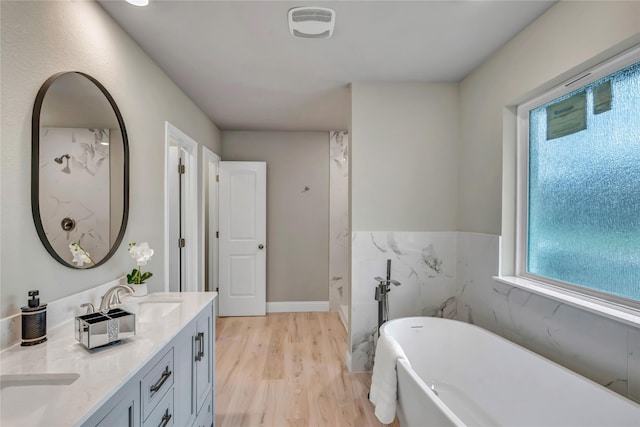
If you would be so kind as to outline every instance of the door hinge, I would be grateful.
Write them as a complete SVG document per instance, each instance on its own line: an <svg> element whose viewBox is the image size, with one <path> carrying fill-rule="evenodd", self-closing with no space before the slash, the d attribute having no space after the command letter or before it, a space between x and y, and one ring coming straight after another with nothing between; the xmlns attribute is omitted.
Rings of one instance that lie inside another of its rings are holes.
<svg viewBox="0 0 640 427"><path fill-rule="evenodd" d="M216 182L219 182L219 175L216 175Z"/></svg>
<svg viewBox="0 0 640 427"><path fill-rule="evenodd" d="M178 244L179 248L184 248L186 245L186 240L183 238L179 238Z"/></svg>
<svg viewBox="0 0 640 427"><path fill-rule="evenodd" d="M219 231L216 231L216 238L219 238Z"/></svg>
<svg viewBox="0 0 640 427"><path fill-rule="evenodd" d="M183 164L179 164L178 167L178 173L181 174L185 174L186 170L185 165Z"/></svg>

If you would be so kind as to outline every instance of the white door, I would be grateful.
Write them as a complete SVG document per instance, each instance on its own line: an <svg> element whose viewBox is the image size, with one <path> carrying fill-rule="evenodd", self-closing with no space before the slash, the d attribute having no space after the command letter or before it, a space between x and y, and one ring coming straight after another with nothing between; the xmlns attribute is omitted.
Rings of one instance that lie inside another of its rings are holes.
<svg viewBox="0 0 640 427"><path fill-rule="evenodd" d="M219 282L219 316L242 316L265 315L266 309L266 162L233 162L221 161L219 165L219 250L220 256L219 267L220 271Z"/></svg>
<svg viewBox="0 0 640 427"><path fill-rule="evenodd" d="M164 261L165 283L164 291L173 291L192 292L205 289L199 281L201 275L198 263L200 238L198 232L198 163L198 146L197 142L168 122L165 122L165 227L164 241L165 257ZM182 159L182 167L179 167L178 159Z"/></svg>
<svg viewBox="0 0 640 427"><path fill-rule="evenodd" d="M202 205L202 222L200 229L204 231L203 246L201 250L204 270L202 273L203 277L200 282L205 284L204 291L214 291L219 288L218 282L219 271L218 264L219 260L218 241L218 217L219 213L218 204L218 181L220 157L207 148L202 146L202 168L203 172L202 179L203 198L204 202ZM214 303L218 304L218 298Z"/></svg>
<svg viewBox="0 0 640 427"><path fill-rule="evenodd" d="M184 149L177 146L169 147L168 187L169 207L169 231L170 235L169 258L170 262L169 269L169 291L174 292L181 292L184 281L184 251L180 243L184 235L183 223L184 201L184 183L179 167L183 164L183 160L185 156Z"/></svg>

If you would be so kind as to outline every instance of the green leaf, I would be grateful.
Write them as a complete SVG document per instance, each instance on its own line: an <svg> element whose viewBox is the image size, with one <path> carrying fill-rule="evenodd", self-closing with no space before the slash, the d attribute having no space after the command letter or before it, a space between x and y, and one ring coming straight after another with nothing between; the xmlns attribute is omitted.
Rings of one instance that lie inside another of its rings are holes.
<svg viewBox="0 0 640 427"><path fill-rule="evenodd" d="M126 275L128 284L137 284L138 282L138 270L134 268L131 273Z"/></svg>

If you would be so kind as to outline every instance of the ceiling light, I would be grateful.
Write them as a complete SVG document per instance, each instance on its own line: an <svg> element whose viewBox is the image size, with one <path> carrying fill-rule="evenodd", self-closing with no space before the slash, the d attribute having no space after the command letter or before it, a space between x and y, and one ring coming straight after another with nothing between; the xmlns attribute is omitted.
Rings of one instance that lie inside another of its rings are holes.
<svg viewBox="0 0 640 427"><path fill-rule="evenodd" d="M289 29L291 34L297 37L310 38L329 38L333 33L335 21L335 13L332 9L321 7L297 7L289 10L288 15Z"/></svg>
<svg viewBox="0 0 640 427"><path fill-rule="evenodd" d="M126 0L128 3L137 6L146 6L148 5L150 0Z"/></svg>

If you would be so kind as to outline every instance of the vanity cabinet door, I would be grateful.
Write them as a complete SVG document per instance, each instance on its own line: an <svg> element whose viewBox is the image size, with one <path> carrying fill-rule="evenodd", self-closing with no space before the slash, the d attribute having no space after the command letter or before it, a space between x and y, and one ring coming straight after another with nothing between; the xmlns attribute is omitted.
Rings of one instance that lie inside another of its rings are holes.
<svg viewBox="0 0 640 427"><path fill-rule="evenodd" d="M213 306L209 305L196 318L191 321L175 339L174 346L176 377L174 386L175 394L175 405L176 425L185 426L195 425L196 419L201 420L200 413L204 411L213 411L213 400L212 396L214 371L214 339Z"/></svg>
<svg viewBox="0 0 640 427"><path fill-rule="evenodd" d="M196 415L196 406L193 394L193 379L194 375L193 370L194 351L193 338L195 334L196 324L195 319L175 338L174 347L174 354L175 356L174 365L176 372L176 376L174 384L175 399L174 404L174 410L176 417L175 425L184 426L190 426L194 422Z"/></svg>
<svg viewBox="0 0 640 427"><path fill-rule="evenodd" d="M212 320L213 314L212 310L206 310L197 318L196 325L196 332L194 336L194 390L197 413L201 410L209 393L212 389L213 383L213 335L212 330L213 324Z"/></svg>
<svg viewBox="0 0 640 427"><path fill-rule="evenodd" d="M207 397L204 405L201 409L196 420L193 425L193 427L211 427L214 421L213 412L213 402L212 397L213 389Z"/></svg>

